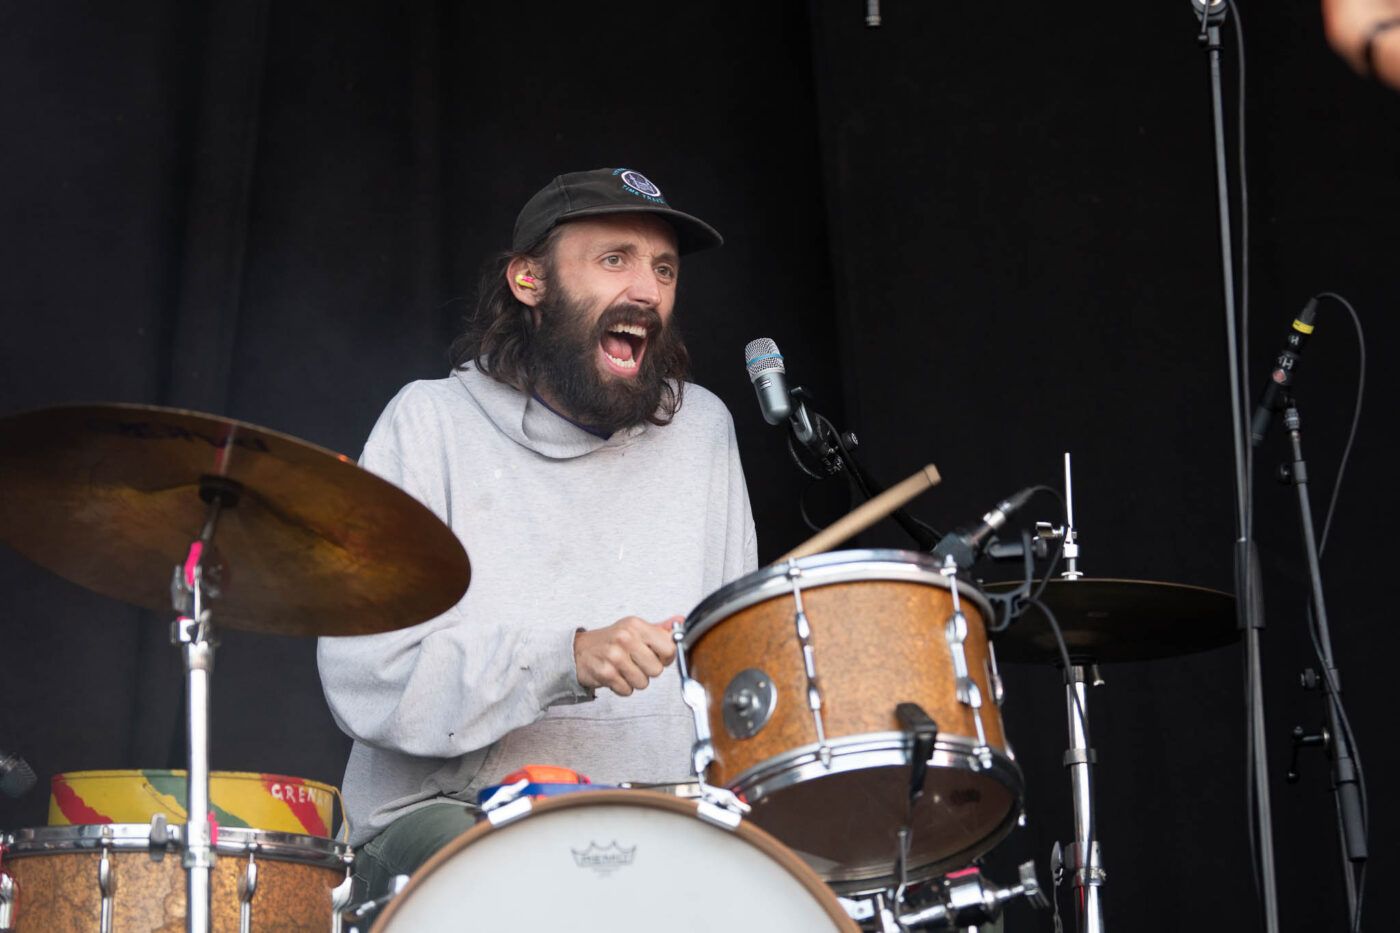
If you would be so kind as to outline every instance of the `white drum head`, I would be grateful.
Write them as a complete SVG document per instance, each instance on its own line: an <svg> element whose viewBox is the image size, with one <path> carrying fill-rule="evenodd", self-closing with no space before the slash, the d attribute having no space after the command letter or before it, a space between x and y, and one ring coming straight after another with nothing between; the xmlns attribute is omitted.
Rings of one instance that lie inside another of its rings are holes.
<svg viewBox="0 0 1400 933"><path fill-rule="evenodd" d="M483 823L455 841L426 863L375 924L374 933L430 933L449 930L562 930L607 933L666 930L682 933L760 929L773 933L857 930L827 887L800 860L765 833L745 822L736 832L699 819L696 803L643 791L583 791L538 802L530 815L498 829Z"/></svg>

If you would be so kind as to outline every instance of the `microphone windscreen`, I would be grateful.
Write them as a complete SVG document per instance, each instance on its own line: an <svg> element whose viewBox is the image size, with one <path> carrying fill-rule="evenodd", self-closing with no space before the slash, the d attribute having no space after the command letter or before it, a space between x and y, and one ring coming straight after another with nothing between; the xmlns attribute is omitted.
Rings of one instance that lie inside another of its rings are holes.
<svg viewBox="0 0 1400 933"><path fill-rule="evenodd" d="M0 779L0 791L12 798L17 798L28 792L36 782L36 777L30 765L21 758L13 758L12 763Z"/></svg>
<svg viewBox="0 0 1400 933"><path fill-rule="evenodd" d="M751 380L755 380L763 373L776 370L781 373L785 373L785 367L782 356L775 342L770 338L763 337L750 341L745 348L745 358L747 371Z"/></svg>

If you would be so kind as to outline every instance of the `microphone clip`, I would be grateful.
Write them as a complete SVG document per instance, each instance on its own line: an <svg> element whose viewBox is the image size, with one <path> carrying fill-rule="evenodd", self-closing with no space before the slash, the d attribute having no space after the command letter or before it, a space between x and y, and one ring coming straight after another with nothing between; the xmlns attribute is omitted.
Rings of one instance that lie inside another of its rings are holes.
<svg viewBox="0 0 1400 933"><path fill-rule="evenodd" d="M800 386L794 386L789 393L794 406L789 418L789 448L795 462L806 473L819 480L838 475L846 470L847 464L843 456L844 448L857 446L855 435L849 433L842 438L829 423L819 415L814 418L810 413L806 403L813 400L812 395ZM799 451L799 445L806 455L805 459Z"/></svg>

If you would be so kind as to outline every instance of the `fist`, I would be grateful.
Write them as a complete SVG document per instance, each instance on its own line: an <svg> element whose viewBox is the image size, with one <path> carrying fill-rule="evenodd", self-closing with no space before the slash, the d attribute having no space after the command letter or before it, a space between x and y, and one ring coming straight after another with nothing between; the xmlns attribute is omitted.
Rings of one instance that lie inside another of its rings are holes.
<svg viewBox="0 0 1400 933"><path fill-rule="evenodd" d="M671 635L671 624L684 618L677 615L661 622L653 623L631 615L601 629L581 631L575 635L574 654L578 680L586 688L606 687L618 695L625 696L644 688L674 660L676 647Z"/></svg>

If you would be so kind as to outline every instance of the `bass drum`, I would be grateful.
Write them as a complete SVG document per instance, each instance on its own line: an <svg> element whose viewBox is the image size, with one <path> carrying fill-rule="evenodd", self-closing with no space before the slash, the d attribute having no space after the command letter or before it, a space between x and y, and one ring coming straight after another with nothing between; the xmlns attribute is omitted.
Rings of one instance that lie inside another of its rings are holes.
<svg viewBox="0 0 1400 933"><path fill-rule="evenodd" d="M534 801L517 801L495 812L499 826L485 821L461 836L424 864L374 924L373 933L429 933L464 930L559 929L573 933L666 930L672 933L749 929L777 933L857 932L830 889L803 862L761 829L742 821L732 828L705 818L711 805L641 790L594 790ZM524 814L512 820L501 818L510 811Z"/></svg>

